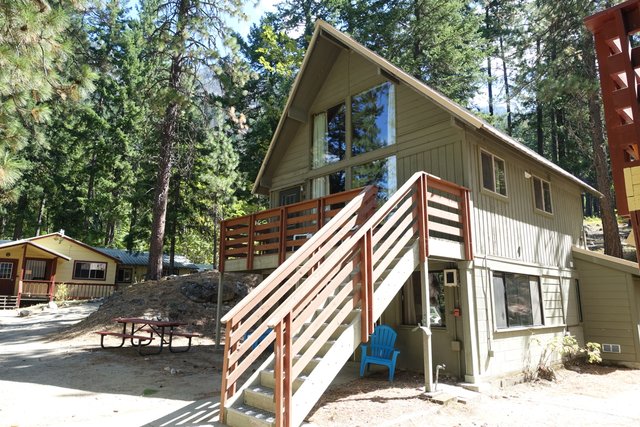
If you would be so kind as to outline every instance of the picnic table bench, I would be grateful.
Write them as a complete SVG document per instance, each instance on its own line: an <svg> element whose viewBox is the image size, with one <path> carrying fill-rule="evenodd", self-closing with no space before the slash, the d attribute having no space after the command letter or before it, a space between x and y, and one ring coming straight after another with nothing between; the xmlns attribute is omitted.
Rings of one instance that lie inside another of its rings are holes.
<svg viewBox="0 0 640 427"><path fill-rule="evenodd" d="M201 334L173 329L188 324L185 322L153 320L151 319L139 318L120 317L113 319L115 323L122 326L121 332L111 331L97 331L96 333L102 336L100 343L102 348L120 348L125 344L126 340L130 341L131 345L136 347L139 354L143 355L156 354L160 353L166 345L172 353L186 352L191 348L192 338L201 336ZM142 348L150 345L157 338L159 338L159 345L155 351L147 352L143 352ZM115 337L120 338L119 345L105 345L105 336ZM174 337L187 338L186 345L176 347L174 344Z"/></svg>

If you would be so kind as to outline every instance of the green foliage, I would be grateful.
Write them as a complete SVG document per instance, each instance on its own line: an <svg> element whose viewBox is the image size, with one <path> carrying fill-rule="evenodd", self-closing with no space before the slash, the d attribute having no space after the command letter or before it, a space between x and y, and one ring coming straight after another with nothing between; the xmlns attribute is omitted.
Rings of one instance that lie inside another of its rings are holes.
<svg viewBox="0 0 640 427"><path fill-rule="evenodd" d="M586 343L585 347L580 347L576 338L569 334L567 334L562 337L556 337L543 344L537 337L532 337L529 344L541 348L540 356L535 366L525 366L525 378L530 381L540 378L551 381L557 379L553 365L558 356L565 365L581 363L585 361L590 364L601 362L600 344L591 342Z"/></svg>
<svg viewBox="0 0 640 427"><path fill-rule="evenodd" d="M65 283L61 283L56 285L56 290L54 296L54 301L59 302L66 302L69 298L69 292L68 285L64 284Z"/></svg>

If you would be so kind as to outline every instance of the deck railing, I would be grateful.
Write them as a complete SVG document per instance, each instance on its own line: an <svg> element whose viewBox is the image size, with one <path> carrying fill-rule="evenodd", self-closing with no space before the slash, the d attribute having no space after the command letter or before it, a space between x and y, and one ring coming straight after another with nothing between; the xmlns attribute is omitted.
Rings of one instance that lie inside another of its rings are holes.
<svg viewBox="0 0 640 427"><path fill-rule="evenodd" d="M331 220L345 205L359 194L362 189L357 189L263 211L253 214L222 221L221 226L220 264L220 271L224 271L226 262L230 260L244 260L243 270L253 270L256 257L270 255L277 257L277 263L281 264L289 254L296 250L308 241L310 237Z"/></svg>
<svg viewBox="0 0 640 427"><path fill-rule="evenodd" d="M472 255L469 222L468 190L424 173L417 173L371 216L369 206L375 203L375 198L365 191L345 207L339 214L273 273L255 290L222 319L226 326L221 405L223 417L225 401L235 393L237 381L260 355L275 342L275 390L276 426L291 425L293 381L355 308L361 308L361 341L366 342L373 331L375 317L379 315L374 308L374 284L384 275L404 249L418 238L421 260L429 255L428 235L452 239L465 244L465 257L470 260ZM364 217L370 217L365 223L360 220Z"/></svg>

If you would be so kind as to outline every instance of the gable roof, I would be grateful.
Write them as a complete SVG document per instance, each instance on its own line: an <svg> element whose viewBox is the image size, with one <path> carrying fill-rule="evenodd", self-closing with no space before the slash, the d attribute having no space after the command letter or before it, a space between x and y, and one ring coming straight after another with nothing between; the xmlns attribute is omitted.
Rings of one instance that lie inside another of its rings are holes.
<svg viewBox="0 0 640 427"><path fill-rule="evenodd" d="M37 236L26 239L31 242L42 239L54 236L57 236L62 239L67 240L98 254L112 259L117 262L120 260L108 254L102 252L93 247L82 242L78 240L72 238L66 235L62 232L53 232L55 233L44 234L46 235Z"/></svg>
<svg viewBox="0 0 640 427"><path fill-rule="evenodd" d="M407 73L322 20L318 20L311 40L300 69L295 79L286 104L263 161L253 186L253 193L258 193L269 188L261 183L266 171L270 167L276 146L284 130L289 122L300 116L300 109L294 105L301 87L305 86L312 91L315 86L317 93L322 83L322 79L316 79L312 82L304 78L309 68L317 66L328 72L341 49L351 50L365 58L378 67L382 73L396 79L436 104L467 125L489 136L522 154L529 159L538 163L578 185L584 190L602 198L601 193L581 180L499 130L424 83ZM320 48L320 40L324 40L335 48L333 53L327 53L327 48ZM318 49L328 56L328 60L319 60L315 58Z"/></svg>
<svg viewBox="0 0 640 427"><path fill-rule="evenodd" d="M67 261L71 260L70 257L55 251L33 242L29 239L23 239L15 241L3 241L3 243L0 243L0 249L9 248L9 247L18 246L25 244L36 248L52 255L63 259Z"/></svg>

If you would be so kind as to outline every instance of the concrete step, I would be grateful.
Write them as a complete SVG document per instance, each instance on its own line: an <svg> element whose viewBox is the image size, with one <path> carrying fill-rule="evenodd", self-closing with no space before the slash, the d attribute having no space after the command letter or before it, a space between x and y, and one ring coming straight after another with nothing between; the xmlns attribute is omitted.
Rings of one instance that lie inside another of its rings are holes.
<svg viewBox="0 0 640 427"><path fill-rule="evenodd" d="M322 360L322 357L313 357L309 362L304 368L302 371L303 376L304 375L309 375ZM294 365L299 361L300 357L299 355L298 355L294 357L293 365Z"/></svg>
<svg viewBox="0 0 640 427"><path fill-rule="evenodd" d="M260 385L253 385L244 390L243 400L245 404L260 409L264 411L275 412L275 404L274 389Z"/></svg>
<svg viewBox="0 0 640 427"><path fill-rule="evenodd" d="M227 412L226 425L233 427L275 427L275 414L271 412L266 411L244 404L233 407L227 408Z"/></svg>
<svg viewBox="0 0 640 427"><path fill-rule="evenodd" d="M320 356L326 354L331 348L335 342L335 340L329 340L322 344L321 348L320 349L317 354L318 355ZM301 352L306 352L316 340L317 339L313 338L309 340L303 345Z"/></svg>

